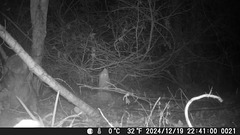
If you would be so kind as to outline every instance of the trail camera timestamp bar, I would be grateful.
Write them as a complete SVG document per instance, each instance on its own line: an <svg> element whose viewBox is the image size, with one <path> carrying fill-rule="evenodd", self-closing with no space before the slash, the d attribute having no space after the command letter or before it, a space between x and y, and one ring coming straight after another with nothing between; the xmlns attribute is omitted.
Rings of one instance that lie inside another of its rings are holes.
<svg viewBox="0 0 240 135"><path fill-rule="evenodd" d="M117 128L117 127L115 128L98 128L98 133L101 133L99 132L100 130L102 134L117 135L158 135L240 135L239 133L239 129L235 128L225 127L220 128L214 127L210 127L204 128L206 127L198 128L194 128L176 127L172 127L174 128L168 127L163 128L151 127L147 128L137 127L121 128Z"/></svg>

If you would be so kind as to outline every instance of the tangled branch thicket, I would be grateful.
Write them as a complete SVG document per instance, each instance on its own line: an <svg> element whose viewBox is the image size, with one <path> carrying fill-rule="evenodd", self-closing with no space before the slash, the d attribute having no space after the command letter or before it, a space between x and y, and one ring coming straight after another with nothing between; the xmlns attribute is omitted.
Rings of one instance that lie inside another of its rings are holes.
<svg viewBox="0 0 240 135"><path fill-rule="evenodd" d="M47 69L56 72L57 75L66 74L72 79L78 82L91 84L97 81L97 75L103 68L107 68L112 76L112 80L120 83L128 77L160 77L165 75L164 70L170 66L175 56L181 48L177 47L171 29L169 17L174 14L164 15L161 14L161 6L156 6L157 3L147 1L149 2L138 2L127 7L125 3L121 3L117 9L114 9L114 6L110 7L109 11L101 13L102 12L95 11L95 13L89 15L77 14L77 11L71 11L71 15L75 15L71 20L63 21L69 18L66 13L64 17L58 13L54 14L51 14L51 6L50 8L48 24L48 35L46 49L45 61L49 59ZM75 8L68 6L66 10ZM58 17L58 21L50 19ZM88 16L89 20L86 19Z"/></svg>

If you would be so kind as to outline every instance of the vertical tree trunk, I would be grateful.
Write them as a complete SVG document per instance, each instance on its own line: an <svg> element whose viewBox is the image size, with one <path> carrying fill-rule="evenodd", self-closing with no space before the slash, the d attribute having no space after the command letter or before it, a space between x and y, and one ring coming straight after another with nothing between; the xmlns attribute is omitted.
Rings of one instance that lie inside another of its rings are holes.
<svg viewBox="0 0 240 135"><path fill-rule="evenodd" d="M32 42L33 40L32 47L32 56L35 62L39 64L41 66L42 59L43 57L43 53L44 43L46 35L46 27L47 19L48 5L49 1L47 0L31 0L30 3L31 20L33 28L32 35ZM40 86L39 79L36 77L32 76L32 82L33 86L37 93L38 95Z"/></svg>

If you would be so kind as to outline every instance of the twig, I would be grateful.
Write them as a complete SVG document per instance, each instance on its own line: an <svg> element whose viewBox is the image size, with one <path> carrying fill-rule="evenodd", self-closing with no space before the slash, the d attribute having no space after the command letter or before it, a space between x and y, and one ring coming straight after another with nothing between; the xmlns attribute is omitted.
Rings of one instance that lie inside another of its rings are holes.
<svg viewBox="0 0 240 135"><path fill-rule="evenodd" d="M193 127L189 119L188 112L189 107L192 102L198 100L199 100L206 97L207 98L213 98L218 99L221 103L223 101L221 97L214 95L213 96L210 92L209 94L205 94L191 98L186 105L184 110L185 118L189 127Z"/></svg>

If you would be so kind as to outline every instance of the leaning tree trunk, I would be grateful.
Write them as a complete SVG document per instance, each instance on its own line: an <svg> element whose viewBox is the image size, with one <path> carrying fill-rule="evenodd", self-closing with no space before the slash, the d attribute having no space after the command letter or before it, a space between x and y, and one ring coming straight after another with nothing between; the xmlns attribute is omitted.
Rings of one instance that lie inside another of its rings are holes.
<svg viewBox="0 0 240 135"><path fill-rule="evenodd" d="M0 37L12 48L27 65L32 72L36 75L43 81L47 84L57 92L60 92L61 95L76 106L83 112L90 116L93 120L97 121L101 120L101 118L98 112L96 111L90 106L83 101L78 98L61 85L45 72L26 52L12 36L6 31L4 27L0 25Z"/></svg>

